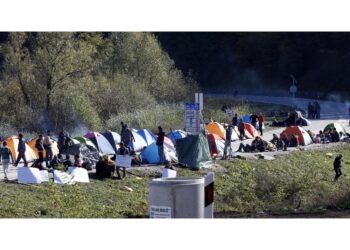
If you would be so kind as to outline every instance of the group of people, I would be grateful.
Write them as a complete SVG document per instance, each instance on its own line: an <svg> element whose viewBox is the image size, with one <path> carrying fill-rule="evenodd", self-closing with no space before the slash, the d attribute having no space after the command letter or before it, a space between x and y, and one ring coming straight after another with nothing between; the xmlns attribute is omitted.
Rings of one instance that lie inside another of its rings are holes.
<svg viewBox="0 0 350 250"><path fill-rule="evenodd" d="M316 101L312 103L310 101L308 104L308 118L316 119L320 119L320 115L321 109L320 104Z"/></svg>
<svg viewBox="0 0 350 250"><path fill-rule="evenodd" d="M321 143L321 144L338 142L343 141L349 141L350 139L350 134L341 132L339 132L334 128L326 132L323 132L321 129L318 134L313 133L309 130L307 130L308 133L313 141L313 143L317 143L317 144Z"/></svg>

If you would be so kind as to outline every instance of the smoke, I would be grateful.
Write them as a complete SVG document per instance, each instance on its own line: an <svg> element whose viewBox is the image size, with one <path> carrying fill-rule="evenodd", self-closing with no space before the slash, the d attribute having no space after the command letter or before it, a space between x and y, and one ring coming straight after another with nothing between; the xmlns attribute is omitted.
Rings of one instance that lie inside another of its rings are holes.
<svg viewBox="0 0 350 250"><path fill-rule="evenodd" d="M89 128L83 123L81 121L77 121L76 126L71 130L69 134L74 137L75 136L82 136L89 132Z"/></svg>

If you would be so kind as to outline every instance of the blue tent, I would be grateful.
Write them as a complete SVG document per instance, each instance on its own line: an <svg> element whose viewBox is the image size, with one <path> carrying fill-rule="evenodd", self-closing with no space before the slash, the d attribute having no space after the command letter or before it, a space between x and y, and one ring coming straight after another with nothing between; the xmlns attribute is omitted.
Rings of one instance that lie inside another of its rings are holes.
<svg viewBox="0 0 350 250"><path fill-rule="evenodd" d="M156 138L152 132L150 130L146 129L139 129L141 130L137 130L137 133L142 136L142 138L146 141L147 145L149 145L155 142L156 142Z"/></svg>
<svg viewBox="0 0 350 250"><path fill-rule="evenodd" d="M179 130L175 130L173 131L168 133L167 136L173 143L175 146L176 144L176 140L179 139L185 138L187 135L185 131Z"/></svg>
<svg viewBox="0 0 350 250"><path fill-rule="evenodd" d="M156 143L153 143L146 148L146 149L141 152L141 157L143 162L147 164L158 164L160 163L160 159L158 155L158 148L156 145Z"/></svg>
<svg viewBox="0 0 350 250"><path fill-rule="evenodd" d="M239 119L237 120L242 119L244 123L251 123L251 117L250 119L251 114L247 114L243 116L238 118Z"/></svg>

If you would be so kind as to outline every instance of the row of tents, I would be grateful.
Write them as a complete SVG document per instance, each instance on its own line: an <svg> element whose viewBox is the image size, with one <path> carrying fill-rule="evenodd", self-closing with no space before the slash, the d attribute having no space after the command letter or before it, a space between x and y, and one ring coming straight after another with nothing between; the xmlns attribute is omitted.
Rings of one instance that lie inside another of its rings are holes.
<svg viewBox="0 0 350 250"><path fill-rule="evenodd" d="M167 161L178 162L195 168L199 168L199 163L205 161L211 160L214 155L219 156L223 155L226 133L224 126L217 122L206 123L206 133L201 133L198 135L192 135L180 130L172 131L166 135L164 142L164 152ZM71 140L70 146L65 149L63 154L73 155L78 153L82 154L82 158L98 160L98 156L116 154L121 138L118 133L111 131L107 131L103 133L95 132L90 132L81 137L68 138ZM135 141L130 142L129 146L135 151L140 153L142 161L146 164L158 164L160 161L156 144L157 136L147 129L132 129L131 131L134 137ZM312 143L312 139L306 130L299 126L289 126L282 132L290 139L292 135L298 135L299 145L308 145ZM38 158L38 153L35 147L36 138L34 138L26 144L26 157L29 162L33 161ZM18 138L15 136L5 139L16 161L18 154L17 150L18 142ZM245 123L245 132L246 138L251 139L259 135L256 129L249 123ZM324 128L324 132L328 132L331 128L335 128L339 132L345 133L345 129L338 123L333 123L328 125ZM239 133L236 127L233 129L231 141L239 140ZM52 147L54 156L58 154L57 142L54 141Z"/></svg>

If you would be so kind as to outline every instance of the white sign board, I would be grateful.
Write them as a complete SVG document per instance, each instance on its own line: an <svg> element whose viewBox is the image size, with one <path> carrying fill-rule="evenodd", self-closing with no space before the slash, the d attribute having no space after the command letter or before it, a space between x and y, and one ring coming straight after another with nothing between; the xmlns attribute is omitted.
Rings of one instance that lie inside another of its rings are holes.
<svg viewBox="0 0 350 250"><path fill-rule="evenodd" d="M227 111L225 111L228 116L233 117L234 113L232 110L228 109L225 110Z"/></svg>
<svg viewBox="0 0 350 250"><path fill-rule="evenodd" d="M162 178L175 178L177 173L176 171L171 169L165 168L163 168L162 173Z"/></svg>
<svg viewBox="0 0 350 250"><path fill-rule="evenodd" d="M185 131L193 134L198 134L200 131L200 107L199 103L186 103L185 106Z"/></svg>
<svg viewBox="0 0 350 250"><path fill-rule="evenodd" d="M128 168L131 167L131 156L127 155L116 155L116 166Z"/></svg>
<svg viewBox="0 0 350 250"><path fill-rule="evenodd" d="M22 167L18 167L17 169L18 183L27 184L38 184L44 181L43 180L43 179L39 169L38 168Z"/></svg>
<svg viewBox="0 0 350 250"><path fill-rule="evenodd" d="M161 206L150 206L150 218L171 218L171 207Z"/></svg>
<svg viewBox="0 0 350 250"><path fill-rule="evenodd" d="M73 176L65 172L60 172L62 171L55 170L54 173L54 183L59 184L72 184L74 183L73 178Z"/></svg>
<svg viewBox="0 0 350 250"><path fill-rule="evenodd" d="M76 167L76 168L72 170L71 174L73 177L73 181L76 182L85 183L90 183L88 173L86 169L80 167Z"/></svg>

